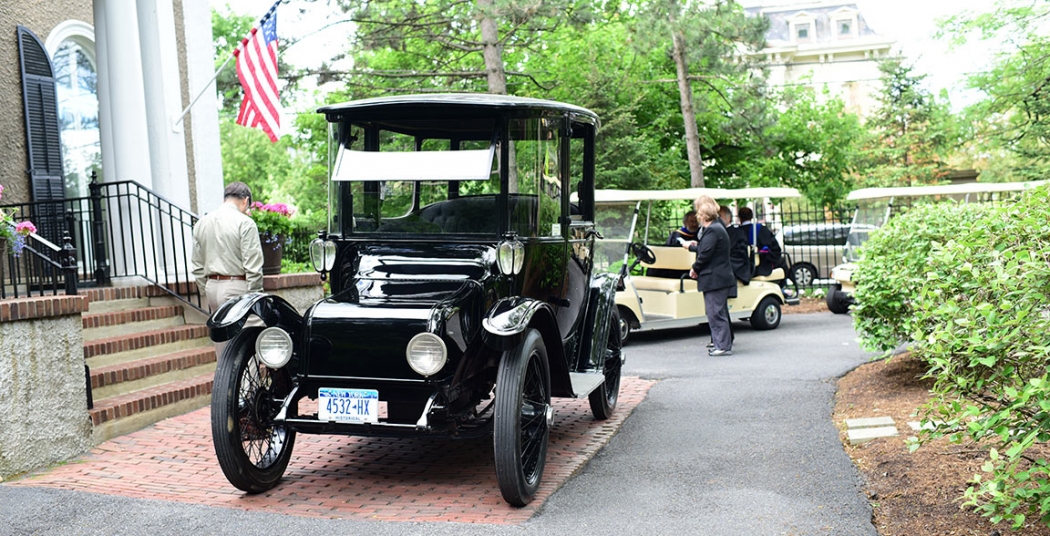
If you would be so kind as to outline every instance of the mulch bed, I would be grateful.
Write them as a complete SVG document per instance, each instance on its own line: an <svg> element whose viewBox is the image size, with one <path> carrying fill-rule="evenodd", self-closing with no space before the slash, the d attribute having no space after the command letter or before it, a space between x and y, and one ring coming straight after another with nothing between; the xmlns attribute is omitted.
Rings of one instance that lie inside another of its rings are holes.
<svg viewBox="0 0 1050 536"><path fill-rule="evenodd" d="M987 456L988 449L971 444L952 444L943 439L925 445L910 454L904 439L916 435L906 423L921 420L917 409L928 400L932 380L922 379L925 369L922 362L905 354L893 358L864 364L839 380L833 419L840 429L843 445L866 481L865 489L873 506L873 522L881 536L1001 535L1020 534L1035 536L1050 536L1050 528L1034 523L1014 532L1006 522L994 525L968 507L961 507L963 493ZM856 446L850 446L845 430L845 419L892 416L900 437L879 439Z"/></svg>

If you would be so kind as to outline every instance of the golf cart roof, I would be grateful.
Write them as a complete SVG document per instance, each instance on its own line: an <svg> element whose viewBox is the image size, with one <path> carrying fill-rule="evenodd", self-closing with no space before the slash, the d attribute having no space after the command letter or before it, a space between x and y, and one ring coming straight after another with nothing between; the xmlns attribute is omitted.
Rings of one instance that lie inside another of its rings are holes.
<svg viewBox="0 0 1050 536"><path fill-rule="evenodd" d="M717 200L724 199L785 198L801 197L800 193L794 188L778 187L760 187L756 188L726 189L720 188L695 188L671 190L595 190L595 202L601 203L647 201L694 200L703 195L709 196Z"/></svg>
<svg viewBox="0 0 1050 536"><path fill-rule="evenodd" d="M1035 188L1050 183L1050 181L1033 181L1029 182L985 183L977 182L929 186L865 188L853 191L848 194L847 200L860 200L895 197L917 197L941 195L953 195L997 192L1020 191Z"/></svg>

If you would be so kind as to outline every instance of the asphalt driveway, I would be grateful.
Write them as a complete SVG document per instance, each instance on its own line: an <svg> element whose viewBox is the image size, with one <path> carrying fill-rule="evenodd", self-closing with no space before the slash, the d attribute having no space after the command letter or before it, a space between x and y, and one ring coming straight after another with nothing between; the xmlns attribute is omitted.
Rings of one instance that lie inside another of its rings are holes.
<svg viewBox="0 0 1050 536"><path fill-rule="evenodd" d="M758 333L738 322L734 357L710 358L705 353L706 330L696 329L636 335L628 347L626 374L658 381L614 436L527 520L498 523L367 521L276 514L263 508L248 510L37 487L20 482L0 485L0 534L138 535L169 534L296 534L314 533L378 535L557 534L876 535L870 521L871 509L861 491L859 476L839 443L837 427L831 420L835 379L870 357L858 348L849 316L821 313L785 316L779 330Z"/></svg>

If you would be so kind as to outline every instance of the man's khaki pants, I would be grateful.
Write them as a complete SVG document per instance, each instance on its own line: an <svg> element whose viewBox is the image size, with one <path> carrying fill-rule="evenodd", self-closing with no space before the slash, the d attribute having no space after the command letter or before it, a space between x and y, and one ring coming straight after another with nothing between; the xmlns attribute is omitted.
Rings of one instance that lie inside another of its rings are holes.
<svg viewBox="0 0 1050 536"><path fill-rule="evenodd" d="M206 286L206 293L209 309L213 314L222 303L228 300L242 295L248 292L247 282L243 280L227 280L209 279ZM257 326L261 327L265 325L258 316L251 315L245 323L245 327L253 327ZM221 359L228 341L226 342L215 343L216 355L217 359Z"/></svg>

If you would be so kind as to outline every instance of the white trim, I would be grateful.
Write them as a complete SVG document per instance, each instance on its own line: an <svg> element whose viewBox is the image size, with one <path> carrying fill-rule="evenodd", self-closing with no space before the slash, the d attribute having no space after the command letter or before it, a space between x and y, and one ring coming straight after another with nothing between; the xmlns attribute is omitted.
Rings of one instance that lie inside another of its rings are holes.
<svg viewBox="0 0 1050 536"><path fill-rule="evenodd" d="M94 27L86 22L75 20L68 20L59 24L50 32L45 41L45 47L52 58L62 43L68 39L77 43L83 49L97 69L95 38L95 34Z"/></svg>

